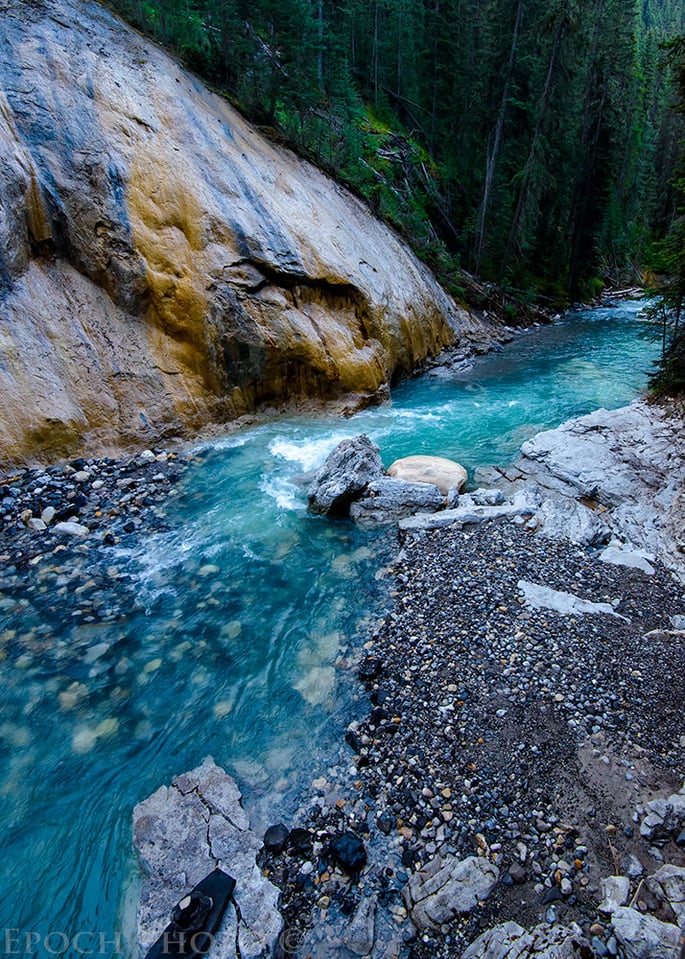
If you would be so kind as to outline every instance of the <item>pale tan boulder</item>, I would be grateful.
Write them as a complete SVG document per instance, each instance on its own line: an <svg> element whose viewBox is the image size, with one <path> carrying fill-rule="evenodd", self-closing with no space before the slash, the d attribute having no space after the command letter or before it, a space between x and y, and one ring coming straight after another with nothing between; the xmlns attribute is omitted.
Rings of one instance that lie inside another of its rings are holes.
<svg viewBox="0 0 685 959"><path fill-rule="evenodd" d="M390 476L407 482L426 483L436 486L445 496L450 489L462 490L467 483L467 473L463 466L454 461L442 457L423 455L416 455L396 460L387 470Z"/></svg>

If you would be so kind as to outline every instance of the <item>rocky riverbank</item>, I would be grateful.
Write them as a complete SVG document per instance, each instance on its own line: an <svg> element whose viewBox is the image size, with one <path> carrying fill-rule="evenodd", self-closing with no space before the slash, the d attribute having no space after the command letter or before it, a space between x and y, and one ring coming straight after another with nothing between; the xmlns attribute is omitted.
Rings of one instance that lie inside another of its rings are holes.
<svg viewBox="0 0 685 959"><path fill-rule="evenodd" d="M530 928L545 922L570 928L577 922L593 952L567 952L558 955L623 955L609 916L599 911L603 879L615 873L630 877L632 898L644 876L652 875L664 861L685 866L681 832L654 845L639 831L648 801L674 793L682 784L685 733L683 689L674 679L685 667L685 596L681 587L658 562L651 573L607 563L580 547L547 541L506 519L485 526L406 533L395 573L399 586L397 601L359 666L368 696L369 714L348 729L348 754L314 784L317 796L304 820L309 842L299 837L296 850L265 860L284 896L286 918L296 925L309 916L302 955L345 955L346 919L372 898L378 905L372 955L457 956L486 928L511 920ZM481 888L468 909L445 905L437 922L428 922L406 890L434 861L462 863L470 858L497 867L497 882ZM353 880L335 871L319 848L344 831L353 831L367 847L370 866ZM605 604L603 612L564 613L525 601L526 581ZM643 885L637 905L664 918L667 913Z"/></svg>
<svg viewBox="0 0 685 959"><path fill-rule="evenodd" d="M514 470L478 477L498 482L500 497L466 494L452 510L400 520L402 547L396 568L398 599L359 667L369 698L369 715L349 728L347 742L353 752L318 782L314 811L303 816L314 843L326 850L326 834L350 830L365 841L374 865L356 882L331 873L327 861L314 863L312 883L304 879L297 854L268 860L284 890L286 913L297 926L303 915L315 916L303 938L304 952L346 955L360 916L366 918L366 953L459 956L483 929L517 921L537 930L538 949L547 941L550 956L674 955L677 911L653 893L660 883L649 878L664 860L674 868L680 896L685 890L683 816L656 838L645 816L654 797L671 795L682 784L685 732L683 691L674 679L685 665L685 594L680 583L649 548L677 572L683 571L678 518L683 488L683 432L680 412L635 404L625 410L595 413L533 438ZM468 956L528 955L523 928L507 928L476 944ZM622 896L607 905L607 876L622 874ZM375 923L367 919L369 901L376 902ZM611 916L630 899L636 908Z"/></svg>
<svg viewBox="0 0 685 959"><path fill-rule="evenodd" d="M400 551L391 571L397 584L395 603L360 655L358 670L366 706L349 728L337 763L315 773L311 794L291 821L268 831L257 859L265 879L280 889L284 931L271 943L276 952L319 957L518 959L532 955L554 959L604 957L676 959L685 904L685 699L679 678L685 668L685 588L672 571L681 569L679 542L672 536L683 486L683 433L680 412L636 405L624 411L594 413L532 440L516 469L499 474L499 495L460 498L456 508L400 521ZM571 436L573 457L563 456ZM536 476L523 474L532 462Z"/></svg>
<svg viewBox="0 0 685 959"><path fill-rule="evenodd" d="M167 506L192 458L192 454L150 449L127 459L79 459L67 464L23 470L0 479L0 604L7 628L0 633L0 658L27 668L35 661L47 662L53 658L64 669L66 657L83 663L84 676L97 669L108 645L87 635L96 634L98 625L113 624L140 604L134 579L120 569L118 550L135 543L143 532L163 531L167 526ZM59 696L63 709L75 704L86 691L77 681ZM71 643L65 641L77 627L86 627L83 638Z"/></svg>

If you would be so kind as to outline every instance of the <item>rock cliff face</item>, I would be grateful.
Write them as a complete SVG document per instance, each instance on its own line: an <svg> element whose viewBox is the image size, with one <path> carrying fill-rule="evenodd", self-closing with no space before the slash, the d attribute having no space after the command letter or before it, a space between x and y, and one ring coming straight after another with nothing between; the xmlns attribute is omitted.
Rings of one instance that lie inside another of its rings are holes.
<svg viewBox="0 0 685 959"><path fill-rule="evenodd" d="M331 399L350 393L371 394L448 343L478 331L392 231L373 218L363 204L315 168L263 138L239 114L169 57L103 8L85 0L0 0L3 34L0 45L0 462L141 443L240 415L260 403L311 397Z"/></svg>

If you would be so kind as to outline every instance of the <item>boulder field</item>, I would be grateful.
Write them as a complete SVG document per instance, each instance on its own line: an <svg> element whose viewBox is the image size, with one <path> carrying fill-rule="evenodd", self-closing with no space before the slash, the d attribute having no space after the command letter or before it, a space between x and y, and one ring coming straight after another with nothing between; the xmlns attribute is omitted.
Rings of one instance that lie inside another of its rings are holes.
<svg viewBox="0 0 685 959"><path fill-rule="evenodd" d="M145 447L161 437L188 434L211 422L226 422L265 403L370 398L448 344L487 338L487 330L455 303L392 230L374 218L364 204L316 168L264 137L222 98L103 7L91 2L10 0L2 4L3 38L0 47L0 370L0 464Z"/></svg>
<svg viewBox="0 0 685 959"><path fill-rule="evenodd" d="M378 447L364 435L343 442L333 451L314 478L307 495L311 512L349 516L359 523L396 523L405 532L453 527L466 528L506 518L547 539L565 541L595 549L603 546L603 561L640 569L648 575L654 573L650 562L657 556L679 579L685 580L685 512L685 447L683 441L683 411L677 403L657 405L642 399L616 411L601 409L535 435L522 445L519 460L507 469L479 468L473 474L478 488L462 494L467 474L461 465L437 456L412 456L395 462L385 471Z"/></svg>

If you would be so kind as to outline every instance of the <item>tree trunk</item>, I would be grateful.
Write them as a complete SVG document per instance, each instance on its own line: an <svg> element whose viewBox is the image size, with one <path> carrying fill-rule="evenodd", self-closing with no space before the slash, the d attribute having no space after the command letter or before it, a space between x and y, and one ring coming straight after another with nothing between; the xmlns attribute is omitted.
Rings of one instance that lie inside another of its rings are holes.
<svg viewBox="0 0 685 959"><path fill-rule="evenodd" d="M506 78L492 144L486 159L486 168L483 195L479 211L476 242L475 261L475 271L479 272L485 238L487 217L493 182L501 145L513 70L516 62L517 50L523 11L523 0L518 1Z"/></svg>
<svg viewBox="0 0 685 959"><path fill-rule="evenodd" d="M605 0L601 0L597 10L589 62L591 66L583 110L583 122L579 155L581 159L580 168L577 172L573 203L571 210L571 244L568 283L569 290L573 291L577 283L579 258L584 224L590 200L590 193L588 186L596 160L607 90L604 83L599 109L595 112L594 99L599 80L597 64L605 7Z"/></svg>
<svg viewBox="0 0 685 959"><path fill-rule="evenodd" d="M505 252L500 269L500 283L504 278L506 268L516 240L522 218L527 204L529 183L534 166L536 160L545 119L560 46L564 30L564 19L563 14L556 28L544 86L539 102L537 120L528 155L523 168L514 215L512 222Z"/></svg>
<svg viewBox="0 0 685 959"><path fill-rule="evenodd" d="M318 40L317 63L317 76L319 88L323 91L323 57L324 33L323 0L318 0Z"/></svg>
<svg viewBox="0 0 685 959"><path fill-rule="evenodd" d="M374 29L373 52L373 75L374 97L374 105L378 107L379 81L379 0L374 0Z"/></svg>

